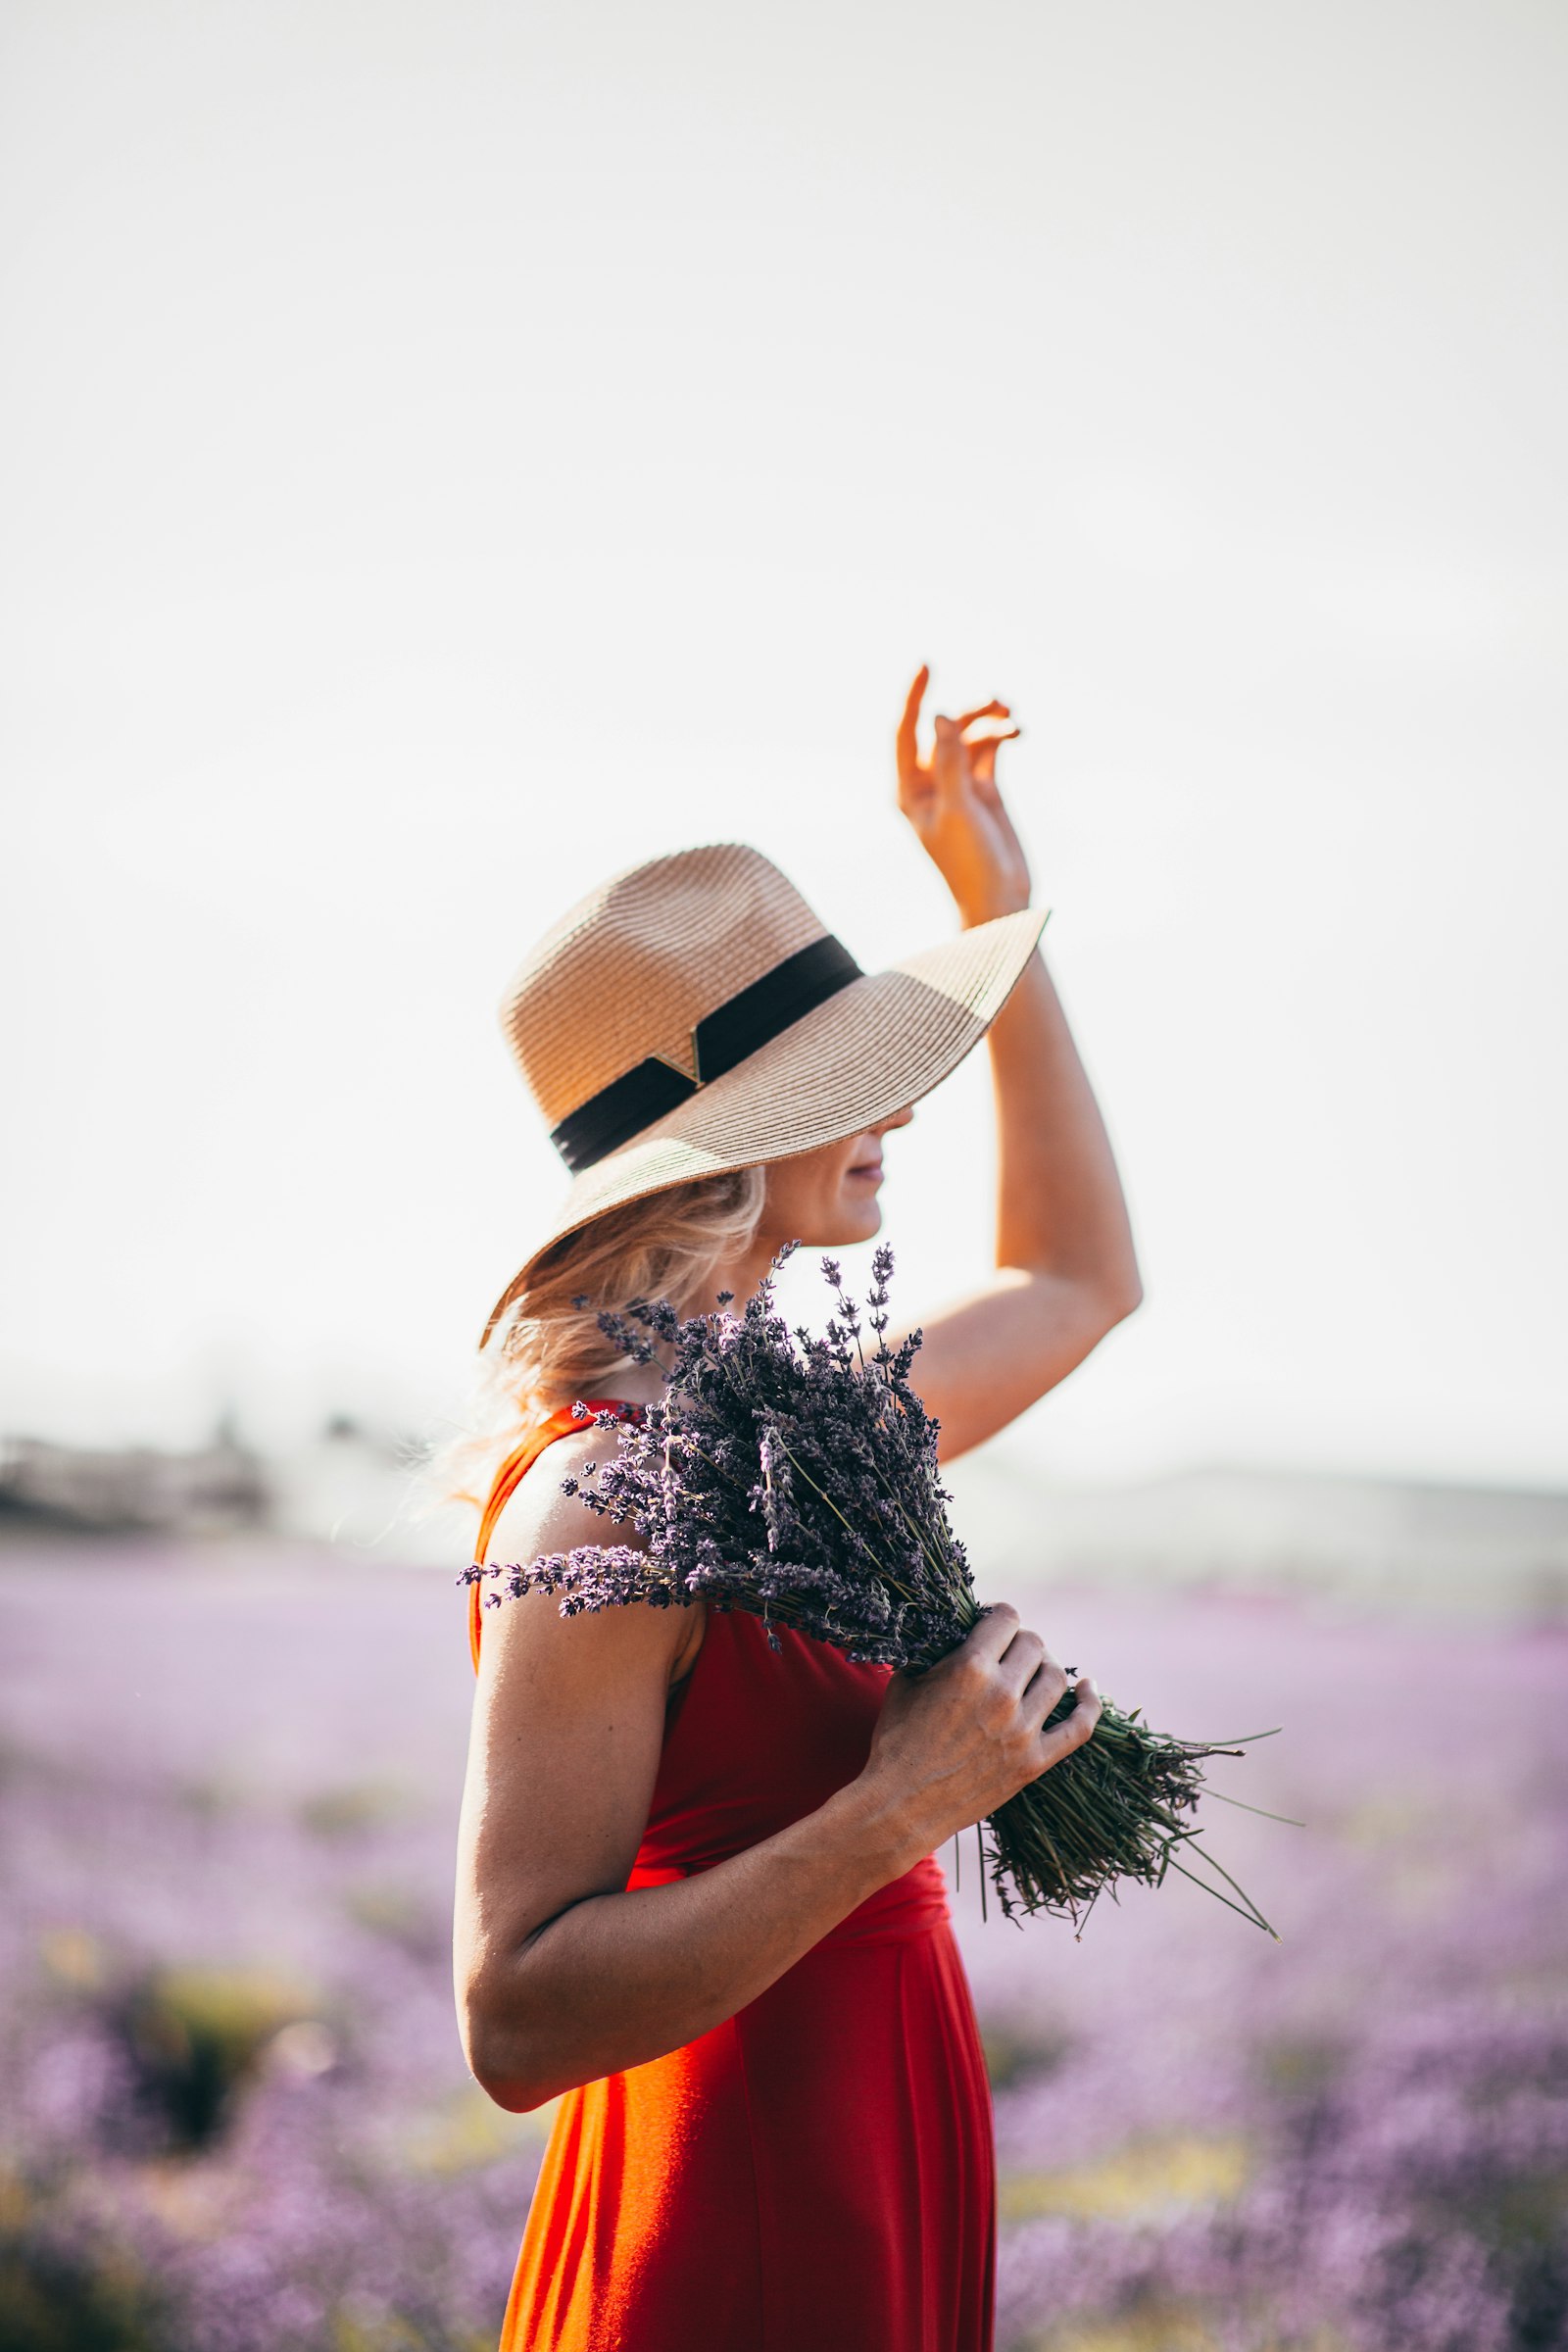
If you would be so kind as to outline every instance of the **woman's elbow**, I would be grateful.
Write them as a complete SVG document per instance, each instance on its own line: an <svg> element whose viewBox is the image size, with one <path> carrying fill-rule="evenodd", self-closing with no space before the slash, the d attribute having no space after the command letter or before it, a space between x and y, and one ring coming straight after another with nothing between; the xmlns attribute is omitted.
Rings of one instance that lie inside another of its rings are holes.
<svg viewBox="0 0 1568 2352"><path fill-rule="evenodd" d="M1102 1307L1105 1328L1107 1332L1136 1312L1143 1302L1145 1294L1140 1276L1135 1267L1116 1282L1107 1287L1103 1295Z"/></svg>
<svg viewBox="0 0 1568 2352"><path fill-rule="evenodd" d="M482 1984L460 1989L459 2022L465 2059L476 2083L496 2105L513 2114L528 2113L546 2103L561 2087L545 2083L537 2050L515 1990L504 2003Z"/></svg>
<svg viewBox="0 0 1568 2352"><path fill-rule="evenodd" d="M542 2086L515 2081L509 2077L475 2073L474 2079L479 2087L492 2102L509 2114L521 2115L532 2112L548 2104L558 2093Z"/></svg>
<svg viewBox="0 0 1568 2352"><path fill-rule="evenodd" d="M1087 1351L1095 1348L1114 1328L1133 1314L1143 1301L1144 1292L1136 1266L1114 1271L1101 1271L1078 1278L1073 1287L1076 1295L1075 1310Z"/></svg>

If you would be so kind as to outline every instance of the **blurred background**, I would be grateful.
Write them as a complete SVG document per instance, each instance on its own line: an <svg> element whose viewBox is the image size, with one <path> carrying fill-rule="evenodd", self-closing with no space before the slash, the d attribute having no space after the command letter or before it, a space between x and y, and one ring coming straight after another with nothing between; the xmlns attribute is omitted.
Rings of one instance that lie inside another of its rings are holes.
<svg viewBox="0 0 1568 2352"><path fill-rule="evenodd" d="M1197 1738L1283 1727L1214 1785L1303 1829L1213 1804L1213 1843L1282 1936L1277 1945L1185 1885L1020 1932L977 1917L972 1851L954 1896L992 2057L1004 2194L999 2352L1529 2352L1568 2341L1568 2027L1562 1889L1568 1667L1568 1113L1562 1080L1568 495L1562 465L1565 20L1547 5L1064 5L504 8L466 0L300 7L12 2L0 30L4 709L5 1205L0 1259L0 2345L7 2352L472 2352L493 2342L547 2117L505 2117L464 2073L447 1978L451 1847L468 1704L462 1513L416 1515L418 1461L465 1423L477 1330L561 1191L561 1171L502 1048L494 1005L533 936L602 874L685 842L742 837L776 857L867 967L943 935L954 913L893 805L892 727L921 660L941 710L1006 696L1025 728L1002 774L1050 918L1045 950L1113 1135L1148 1298L1062 1388L953 1476L982 1588L1016 1598L1121 1701ZM992 1143L983 1054L891 1139L885 1207L910 1319L986 1267Z"/></svg>

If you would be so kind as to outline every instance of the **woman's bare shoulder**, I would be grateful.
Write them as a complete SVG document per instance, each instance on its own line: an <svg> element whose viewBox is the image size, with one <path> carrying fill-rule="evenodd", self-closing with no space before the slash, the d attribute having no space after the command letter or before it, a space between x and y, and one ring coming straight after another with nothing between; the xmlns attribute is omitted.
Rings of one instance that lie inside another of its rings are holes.
<svg viewBox="0 0 1568 2352"><path fill-rule="evenodd" d="M488 1565L529 1565L539 1559L586 1545L641 1544L637 1531L591 1510L578 1494L563 1492L565 1483L580 1481L592 1464L605 1461L615 1448L615 1433L592 1426L555 1441L534 1462L505 1506L492 1533L487 1554Z"/></svg>
<svg viewBox="0 0 1568 2352"><path fill-rule="evenodd" d="M541 1593L506 1595L504 1575L486 1589L503 1592L499 1606L486 1611L481 1657L493 1670L504 1673L527 1660L538 1669L548 1663L553 1678L625 1671L654 1673L666 1684L679 1678L691 1634L687 1611L635 1603L563 1617L557 1597ZM487 1565L500 1568L520 1567L587 1545L641 1545L636 1530L592 1511L578 1494L563 1493L563 1482L576 1478L615 1445L613 1433L591 1428L557 1441L533 1465L501 1514L488 1546Z"/></svg>

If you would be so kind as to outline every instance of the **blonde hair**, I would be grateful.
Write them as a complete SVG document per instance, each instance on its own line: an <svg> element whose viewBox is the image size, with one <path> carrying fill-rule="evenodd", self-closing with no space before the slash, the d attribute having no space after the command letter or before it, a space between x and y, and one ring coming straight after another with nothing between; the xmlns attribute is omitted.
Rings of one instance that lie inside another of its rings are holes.
<svg viewBox="0 0 1568 2352"><path fill-rule="evenodd" d="M686 1182L607 1210L543 1252L483 1348L471 1428L437 1454L429 1469L446 1499L482 1505L494 1468L530 1422L597 1391L627 1369L630 1360L598 1326L600 1311L624 1308L632 1299L667 1299L684 1314L711 1305L713 1281L719 1269L752 1247L767 1197L765 1167L757 1165Z"/></svg>

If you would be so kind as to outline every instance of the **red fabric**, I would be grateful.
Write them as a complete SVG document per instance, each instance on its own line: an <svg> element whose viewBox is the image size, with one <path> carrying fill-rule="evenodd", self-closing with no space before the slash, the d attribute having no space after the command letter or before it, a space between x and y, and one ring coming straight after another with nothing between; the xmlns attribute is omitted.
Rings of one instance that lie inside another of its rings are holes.
<svg viewBox="0 0 1568 2352"><path fill-rule="evenodd" d="M663 2058L574 2090L560 2101L525 2230L501 2338L503 2352L991 2352L994 2297L995 2180L990 2094L970 1994L950 1924L941 1868L930 1856L860 1905L760 1997L718 2029ZM888 1673L781 1628L776 1655L756 1618L710 1609L697 1662L673 1697L648 1825L628 1886L634 1890L710 1868L813 1810L862 1769ZM502 1470L507 1494L545 1446L574 1425L566 1413L534 1434ZM482 1622L474 1587L474 1656Z"/></svg>

